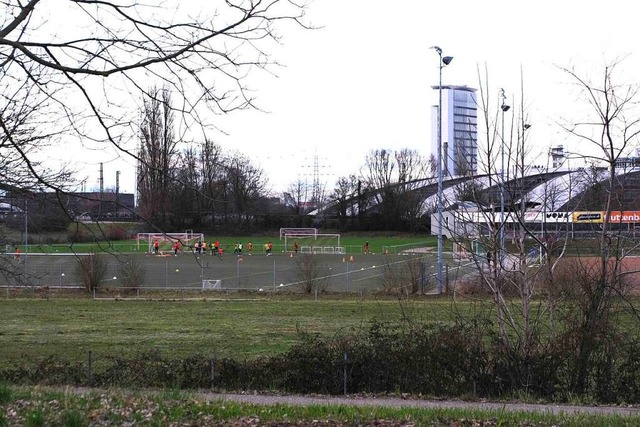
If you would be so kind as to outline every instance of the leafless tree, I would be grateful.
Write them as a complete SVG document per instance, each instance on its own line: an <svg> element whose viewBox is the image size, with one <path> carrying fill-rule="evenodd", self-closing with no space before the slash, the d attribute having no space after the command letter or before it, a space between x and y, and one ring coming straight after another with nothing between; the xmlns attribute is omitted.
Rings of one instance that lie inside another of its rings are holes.
<svg viewBox="0 0 640 427"><path fill-rule="evenodd" d="M393 160L393 152L385 149L371 150L365 158L365 166L363 170L363 175L370 187L375 188L384 188L396 182L396 165Z"/></svg>
<svg viewBox="0 0 640 427"><path fill-rule="evenodd" d="M383 267L383 277L382 292L391 295L395 295L400 299L404 298L410 295L414 295L421 291L421 281L424 275L424 265L421 257L414 254L409 254L404 262L399 264L387 261Z"/></svg>
<svg viewBox="0 0 640 427"><path fill-rule="evenodd" d="M248 221L252 215L256 214L256 203L260 197L266 193L266 179L264 175L264 171L259 167L254 165L249 158L238 152L228 154L223 162L225 170L226 180L228 184L230 200L235 216L238 220Z"/></svg>
<svg viewBox="0 0 640 427"><path fill-rule="evenodd" d="M327 284L326 276L327 266L322 262L322 258L311 254L302 254L295 258L295 273L298 279L299 286L305 293L320 292L325 292Z"/></svg>
<svg viewBox="0 0 640 427"><path fill-rule="evenodd" d="M8 0L1 3L0 26L0 110L1 145L5 176L13 176L21 185L33 181L60 191L66 190L55 177L60 175L38 166L35 150L45 143L60 144L64 138L73 138L89 148L134 157L139 133L134 93L146 93L149 86L163 87L178 97L172 107L179 115L178 140L195 125L212 126L211 115L255 106L246 80L251 71L277 65L268 52L272 43L279 40L277 29L285 28L288 22L303 26L304 5L291 0L231 0L203 3L189 0L148 4L137 1L69 0L54 4L39 0Z"/></svg>
<svg viewBox="0 0 640 427"><path fill-rule="evenodd" d="M118 264L118 276L122 285L122 287L131 292L134 292L144 285L145 278L146 274L145 267L141 259L137 257L131 257L123 262Z"/></svg>
<svg viewBox="0 0 640 427"><path fill-rule="evenodd" d="M466 248L476 266L479 283L490 294L501 347L512 362L512 380L521 385L528 385L533 375L528 361L543 352L549 336L576 349L570 364L571 392L584 393L589 389L596 359L615 336L615 318L623 303L634 312L632 301L626 298L627 284L624 279L629 272L621 268L624 254L638 245L625 236L620 226L609 221L612 212L623 210L632 197L624 175L619 173L617 163L637 141L640 130L640 121L636 105L638 92L635 86L615 85L613 77L616 66L605 68L599 84L586 80L573 70L562 69L578 87L593 112L563 126L567 133L580 142L581 153L571 153L575 159L579 154L588 166L580 171L571 171L567 177L544 186L543 195L535 196L530 191L532 182L541 185L528 171L527 152L530 147L524 90L509 104L518 106L503 130L504 100L489 97L488 85L481 82L479 110L483 113L487 141L483 155L487 177L477 177L477 193L484 193L484 200L477 198L478 212L465 211L464 204L454 213L466 224L449 230L457 244ZM540 216L541 211L531 212L531 207L536 204L544 209L565 206L568 210L589 208L605 213L604 219L589 230L590 240L575 239L566 226L560 240L547 240L545 231L527 220L528 213ZM568 250L583 251L586 246L597 251L597 262L593 258L565 257ZM506 161L504 171L497 167L503 155ZM479 246L486 250L486 255L476 250ZM560 303L563 307L559 316L556 308ZM504 216L497 211L504 208ZM609 363L597 358L598 363Z"/></svg>
<svg viewBox="0 0 640 427"><path fill-rule="evenodd" d="M75 268L77 276L87 292L95 292L103 282L106 277L108 265L104 255L92 253L91 254L78 256Z"/></svg>
<svg viewBox="0 0 640 427"><path fill-rule="evenodd" d="M206 138L200 150L200 163L202 178L203 211L211 215L213 222L221 206L222 187L221 182L224 176L224 169L222 165L223 151L221 146Z"/></svg>
<svg viewBox="0 0 640 427"><path fill-rule="evenodd" d="M578 89L581 99L590 108L585 117L563 124L565 131L584 145L589 146L581 156L593 161L594 166L602 165L606 171L606 180L597 180L602 187L601 210L606 214L598 232L598 268L592 269L595 273L582 280L583 287L578 295L578 309L575 315L575 326L570 335L575 341L577 350L575 369L572 376L572 386L575 392L584 392L588 386L590 365L597 349L607 337L619 296L626 294L623 278L626 273L619 269L629 242L610 219L612 211L624 209L621 195L626 189L617 165L620 158L628 154L631 148L637 146L640 133L640 111L637 107L638 103L639 89L637 85L620 84L616 82L616 72L620 65L619 61L605 66L597 81L592 81L573 69L561 68Z"/></svg>
<svg viewBox="0 0 640 427"><path fill-rule="evenodd" d="M303 223L302 218L311 210L310 208L313 204L312 197L313 195L308 183L299 178L290 184L287 190L283 195L284 196L285 204L294 216L296 222L296 226L301 227Z"/></svg>
<svg viewBox="0 0 640 427"><path fill-rule="evenodd" d="M491 91L486 78L480 78L478 105L486 141L481 152L480 164L485 173L469 178L463 188L454 189L453 196L464 200L448 200L447 205L458 204L455 212L463 226L449 229L455 244L465 249L475 267L478 288L491 296L492 314L497 328L499 340L498 347L508 360L514 361L509 372L514 382L526 384L532 375L526 363L539 349L538 345L545 319L545 304L538 297L536 286L542 273L532 265L534 260L528 255L532 240L532 230L525 220L528 208L527 155L526 111L522 100L514 109L515 113L509 115L509 120L505 123L505 100L501 97L490 96ZM524 88L519 97L524 100ZM501 164L504 157L504 170Z"/></svg>
<svg viewBox="0 0 640 427"><path fill-rule="evenodd" d="M333 193L329 197L330 203L334 204L336 208L336 216L342 228L345 229L347 224L348 219L356 217L356 211L357 181L358 181L355 175L351 175L348 177L342 177L337 180Z"/></svg>
<svg viewBox="0 0 640 427"><path fill-rule="evenodd" d="M145 97L140 128L140 143L138 167L138 184L139 208L142 216L153 222L159 221L162 226L166 225L166 215L170 210L170 189L175 178L174 171L177 164L178 150L174 132L175 118L171 105L171 95L168 89L151 88L148 97Z"/></svg>
<svg viewBox="0 0 640 427"><path fill-rule="evenodd" d="M46 189L49 184L63 187L69 178L70 172L65 166L56 170L51 169L39 161L37 155L43 148L60 142L60 134L47 128L39 122L38 111L43 105L47 105L48 101L44 100L39 103L34 103L31 98L32 87L26 82L16 82L16 86L0 85L0 183L4 187L0 190L9 190L13 188L18 188L24 190L33 190Z"/></svg>
<svg viewBox="0 0 640 427"><path fill-rule="evenodd" d="M200 161L200 154L194 146L190 146L177 155L176 164L171 172L171 176L175 178L170 184L170 191L168 195L171 204L166 209L172 214L174 227L178 226L182 230L188 223L190 227L195 227L199 225L202 215L202 208L204 196L202 192L203 178Z"/></svg>
<svg viewBox="0 0 640 427"><path fill-rule="evenodd" d="M372 196L379 211L381 222L378 226L395 229L401 229L415 220L422 209L424 197L414 191L419 187L424 179L428 177L428 163L416 150L404 149L394 152L383 149L373 150L366 156L362 176L368 187L372 189Z"/></svg>

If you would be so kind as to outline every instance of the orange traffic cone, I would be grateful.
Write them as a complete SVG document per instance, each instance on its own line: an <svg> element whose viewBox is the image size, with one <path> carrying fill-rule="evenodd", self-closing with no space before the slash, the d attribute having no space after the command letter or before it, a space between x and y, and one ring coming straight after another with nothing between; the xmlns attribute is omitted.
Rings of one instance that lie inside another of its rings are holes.
<svg viewBox="0 0 640 427"><path fill-rule="evenodd" d="M342 261L343 263L346 262L346 257L343 257Z"/></svg>
<svg viewBox="0 0 640 427"><path fill-rule="evenodd" d="M353 262L354 260L354 259L353 255L351 255L349 260L351 261L349 262Z"/></svg>
<svg viewBox="0 0 640 427"><path fill-rule="evenodd" d="M293 256L293 252L291 252L290 255L291 259Z"/></svg>

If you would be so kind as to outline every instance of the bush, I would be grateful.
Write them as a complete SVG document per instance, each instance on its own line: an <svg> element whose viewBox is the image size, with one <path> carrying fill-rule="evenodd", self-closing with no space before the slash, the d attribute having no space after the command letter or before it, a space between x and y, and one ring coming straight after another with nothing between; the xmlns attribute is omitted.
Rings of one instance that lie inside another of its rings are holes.
<svg viewBox="0 0 640 427"><path fill-rule="evenodd" d="M144 284L146 270L144 265L138 257L132 257L118 265L118 276L120 279L122 286L131 290L135 290Z"/></svg>
<svg viewBox="0 0 640 427"><path fill-rule="evenodd" d="M382 293L388 295L396 295L399 297L413 295L421 291L421 282L425 277L425 267L420 258L410 254L403 263L399 264L387 261L383 268L383 276Z"/></svg>
<svg viewBox="0 0 640 427"><path fill-rule="evenodd" d="M70 243L80 243L91 242L95 241L95 235L89 230L85 227L81 225L76 224L75 226L69 228L67 234L67 238Z"/></svg>
<svg viewBox="0 0 640 427"><path fill-rule="evenodd" d="M598 348L589 371L588 389L582 394L575 395L571 388L571 375L575 367L573 341L562 335L545 345L539 345L524 357L500 345L481 322L438 327L406 323L386 323L374 322L368 330L356 330L351 333L329 339L301 332L299 343L284 354L245 361L213 358L198 354L182 358L168 358L153 349L128 358L118 356L94 361L91 374L86 363L74 363L51 357L29 367L0 368L0 382L57 385L63 384L86 385L92 377L91 385L106 387L142 387L241 390L280 391L294 393L343 394L346 377L347 393L407 393L445 397L507 398L521 396L555 401L596 400L603 403L634 403L640 401L640 356L636 351L639 341L620 333ZM10 391L0 388L0 402L11 398Z"/></svg>
<svg viewBox="0 0 640 427"><path fill-rule="evenodd" d="M96 290L104 280L106 278L107 268L107 262L103 255L99 255L94 253L87 256L78 256L76 266L76 275L80 280L87 292L92 292Z"/></svg>
<svg viewBox="0 0 640 427"><path fill-rule="evenodd" d="M302 254L295 258L295 272L301 287L305 293L310 293L317 291L322 292L326 290L327 283L325 278L327 270L326 265L320 260L323 258L310 254Z"/></svg>
<svg viewBox="0 0 640 427"><path fill-rule="evenodd" d="M128 231L122 227L116 224L109 224L105 231L105 235L106 239L112 241L121 240L125 240L130 238Z"/></svg>

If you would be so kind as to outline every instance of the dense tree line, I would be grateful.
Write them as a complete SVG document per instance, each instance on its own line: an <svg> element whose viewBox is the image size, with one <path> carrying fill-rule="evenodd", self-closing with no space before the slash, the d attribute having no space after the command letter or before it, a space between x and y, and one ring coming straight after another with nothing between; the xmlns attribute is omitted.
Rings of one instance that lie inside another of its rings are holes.
<svg viewBox="0 0 640 427"><path fill-rule="evenodd" d="M167 89L152 88L144 98L140 128L140 142L138 172L139 215L150 224L165 230L191 228L215 228L217 223L234 224L242 228L250 228L255 218L261 216L267 181L262 169L254 165L248 157L236 151L226 151L219 145L208 139L200 144L180 143L174 131L175 111L171 103L171 92Z"/></svg>

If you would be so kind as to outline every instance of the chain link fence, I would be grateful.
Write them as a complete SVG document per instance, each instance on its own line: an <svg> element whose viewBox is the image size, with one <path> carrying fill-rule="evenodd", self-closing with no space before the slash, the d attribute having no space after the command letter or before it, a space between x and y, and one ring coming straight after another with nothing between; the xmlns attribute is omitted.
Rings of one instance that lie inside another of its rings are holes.
<svg viewBox="0 0 640 427"><path fill-rule="evenodd" d="M217 292L249 291L254 292L331 292L372 293L391 288L411 286L415 291L426 292L431 285L435 256L429 253L371 254L345 253L341 254L275 253L271 254L216 255L185 253L175 256L171 254L152 255L146 254L22 254L0 254L0 288L4 288L6 297L25 292L47 292L51 297L87 288L77 267L81 259L94 256L99 257L104 266L104 272L98 281L98 285L89 289L97 297L121 293L131 296L148 296L155 292L171 292L185 298L197 297Z"/></svg>

